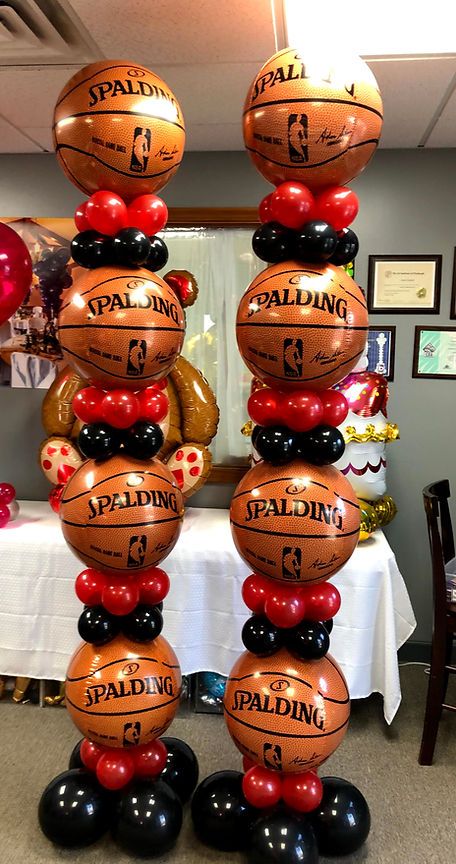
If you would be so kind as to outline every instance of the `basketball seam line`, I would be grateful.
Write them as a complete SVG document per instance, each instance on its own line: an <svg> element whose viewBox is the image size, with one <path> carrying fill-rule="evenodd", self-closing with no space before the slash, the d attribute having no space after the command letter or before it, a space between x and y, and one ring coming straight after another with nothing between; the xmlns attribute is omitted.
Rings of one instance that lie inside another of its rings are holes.
<svg viewBox="0 0 456 864"><path fill-rule="evenodd" d="M94 324L89 321L87 324L75 324L61 325L57 328L60 330L71 330L91 328L94 329L102 329L106 330L110 329L121 330L138 330L157 331L181 333L185 333L185 328L163 326L147 325L140 325Z"/></svg>
<svg viewBox="0 0 456 864"><path fill-rule="evenodd" d="M363 354L364 348L363 349L331 369L327 369L319 375L307 376L300 376L297 382L312 381L317 380L325 377L341 367L350 363L357 359ZM289 376L281 376L277 373L263 368L249 357L248 362L251 366L260 371L262 376L268 376L281 381L286 381L291 384L292 382Z"/></svg>
<svg viewBox="0 0 456 864"><path fill-rule="evenodd" d="M338 283L340 288L346 293L354 300L360 304L362 306L363 310L367 312L367 305L364 296L362 296L362 299L358 297L350 291L340 283Z"/></svg>
<svg viewBox="0 0 456 864"><path fill-rule="evenodd" d="M349 695L347 689L345 679L342 679L347 693L347 697L341 700L329 697L317 690L318 695L322 697L326 701L331 701L337 704L343 705L350 701ZM285 678L293 680L305 685L310 689L313 689L313 685L296 675L286 674ZM239 682L252 677L252 673L248 673L241 676L234 676L230 675L227 684L232 681ZM263 670L259 673L259 677L266 675L276 676L281 673L277 670ZM339 674L342 674L340 669L335 664L327 654L325 658Z"/></svg>
<svg viewBox="0 0 456 864"><path fill-rule="evenodd" d="M104 110L77 112L70 115L72 119L79 117L91 116L91 117L103 115L118 115L116 114L139 117L142 117L146 120L157 120L178 127L185 133L185 128L178 122L159 116L139 111L124 110L122 109L116 110L102 109ZM62 118L61 120L55 122L52 127L52 132L66 118Z"/></svg>
<svg viewBox="0 0 456 864"><path fill-rule="evenodd" d="M109 711L102 712L98 711L96 712L92 712L77 706L66 694L65 699L76 711L94 718L107 716L110 717L120 717L151 712L151 711L165 708L180 699L181 694L179 691L179 694L168 701L157 705L149 706L147 708L131 710L132 711L107 712Z"/></svg>
<svg viewBox="0 0 456 864"><path fill-rule="evenodd" d="M131 64L124 64L123 63L110 66L104 67L76 84L63 96L57 102L55 108L56 108L76 89L98 75L102 73L110 71L114 69L140 69L149 73L150 74L151 70L147 70L146 67L142 67L133 63ZM157 77L152 73L156 78Z"/></svg>
<svg viewBox="0 0 456 864"><path fill-rule="evenodd" d="M325 738L335 734L343 729L349 722L349 717L338 727L330 731L318 734L312 734L294 733L279 731L275 731L255 726L245 721L234 715L226 708L224 708L225 713L234 721L255 731L268 735L285 738L309 738L314 739Z"/></svg>
<svg viewBox="0 0 456 864"><path fill-rule="evenodd" d="M243 111L243 116L253 111L282 104L309 103L340 104L365 110L376 115L383 121L383 114L375 108L366 104L346 99L312 96L314 97L299 97L273 100L256 104L251 106Z"/></svg>
<svg viewBox="0 0 456 864"><path fill-rule="evenodd" d="M303 323L287 323L271 322L245 321L245 322L236 322L236 328L247 327L251 327L284 328L321 329L348 331L365 331L368 329L368 325L359 325L339 324L331 325L323 323L311 323L307 324Z"/></svg>
<svg viewBox="0 0 456 864"><path fill-rule="evenodd" d="M136 474L144 474L149 477L153 477L162 480L177 491L177 487L174 482L160 474L149 471L143 468L136 469ZM90 490L87 490L69 498L63 498L61 502L62 504L70 502L90 493L103 483L105 482L106 478L104 478L93 485ZM119 477L128 476L132 474L132 470L122 471L112 475L110 475L108 479L115 479ZM84 467L84 464L79 467Z"/></svg>
<svg viewBox="0 0 456 864"><path fill-rule="evenodd" d="M358 144L352 145L348 147L343 151L337 155L320 162L316 162L309 164L293 163L293 166L274 159L270 156L264 154L252 147L245 145L245 148L250 152L255 154L266 161L279 166L289 169L310 170L329 164L331 162L341 158L352 150L364 146L373 144L377 147L379 139L369 139Z"/></svg>
<svg viewBox="0 0 456 864"><path fill-rule="evenodd" d="M108 163L92 152L89 152L71 145L65 144L58 144L54 151L58 154L64 149L76 152L89 158L95 160L105 167L117 174L127 177L131 180L146 180L161 176L168 173L172 170L175 171L180 165L182 161L177 162L162 171L159 171L152 174L142 174L130 173L123 171Z"/></svg>
<svg viewBox="0 0 456 864"><path fill-rule="evenodd" d="M110 661L102 666L97 668L96 672L100 672L114 665L121 663L134 663L138 660L142 661L153 662L165 666L170 669L180 669L179 664L171 664L159 658L147 656L135 656L135 661L130 657L120 658ZM87 679L88 675L79 676L71 678L67 676L66 680L72 683L82 681ZM85 647L87 643L85 643L81 646L81 650Z"/></svg>
<svg viewBox="0 0 456 864"><path fill-rule="evenodd" d="M262 482L263 483L255 484L255 488L261 488L264 486L277 482L277 479L281 481L297 480L293 476L287 477L280 476L279 478L267 480ZM330 491L328 486L322 483L313 480L309 480L309 485L317 486ZM251 490L249 488L248 490L236 493L232 496L232 501L241 496L242 495L249 494Z"/></svg>
<svg viewBox="0 0 456 864"><path fill-rule="evenodd" d="M102 372L106 374L107 372L106 368L78 354L67 347L61 347L65 353L75 357L85 363L92 366ZM126 375L122 375L118 370L111 374L116 378L131 381L138 380L143 382L149 379L156 379L157 373L146 375L136 376Z"/></svg>
<svg viewBox="0 0 456 864"><path fill-rule="evenodd" d="M81 529L87 530L87 527L99 529L109 529L143 527L154 525L163 524L176 521L181 518L177 515L176 516L160 519L154 519L148 522L124 523L119 523L111 524L109 523L103 524L91 522L90 525L73 522L63 518L61 518L61 522L66 525L77 527Z"/></svg>
<svg viewBox="0 0 456 864"><path fill-rule="evenodd" d="M254 533L267 534L274 537L296 538L309 539L318 539L326 541L338 541L359 533L359 527L355 530L343 533L339 535L328 536L325 534L313 534L297 533L273 531L272 529L266 529L254 528L249 525L243 525L231 519L231 524L239 529Z"/></svg>
<svg viewBox="0 0 456 864"><path fill-rule="evenodd" d="M158 282L154 280L158 278L158 280L162 278L157 276L149 270L146 276L139 276L133 272L123 273L119 275L113 276L96 283L92 286L81 293L78 292L80 297L84 297L97 288L107 285L111 282L123 279L148 279L155 286L159 288L164 287ZM60 308L60 314L71 305L73 301L69 300ZM175 293L171 287L167 286L170 291L175 295Z"/></svg>
<svg viewBox="0 0 456 864"><path fill-rule="evenodd" d="M243 297L240 299L242 300L253 290L259 287L273 278L291 273L308 273L316 275L322 275L322 270L314 269L302 266L297 266L290 269L282 270L265 276L264 278L257 282L256 280L258 277L254 280L255 284L250 285L245 291ZM271 268L267 268L262 272L266 272Z"/></svg>

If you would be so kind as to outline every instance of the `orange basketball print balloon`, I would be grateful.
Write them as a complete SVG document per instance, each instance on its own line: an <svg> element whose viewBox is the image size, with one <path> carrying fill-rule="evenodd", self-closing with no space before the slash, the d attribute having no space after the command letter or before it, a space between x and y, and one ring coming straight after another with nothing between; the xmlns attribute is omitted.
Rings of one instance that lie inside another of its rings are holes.
<svg viewBox="0 0 456 864"><path fill-rule="evenodd" d="M298 773L313 769L322 764L340 744L347 729L350 711L349 695L345 679L339 666L330 655L318 660L304 661L296 659L284 648L269 657L262 658L245 651L235 664L227 681L224 699L224 714L230 735L240 752L259 765L286 773Z"/></svg>
<svg viewBox="0 0 456 864"><path fill-rule="evenodd" d="M265 178L276 185L286 180L298 180L316 192L326 186L345 184L360 173L373 155L378 144L382 126L382 101L375 77L365 62L358 57L348 55L340 58L325 57L321 54L310 56L303 55L294 48L288 48L272 56L263 66L251 85L244 105L243 124L245 146L255 166Z"/></svg>
<svg viewBox="0 0 456 864"><path fill-rule="evenodd" d="M66 485L61 501L60 514L64 537L73 551L85 564L110 574L141 572L163 560L172 550L180 534L184 509L182 492L167 466L155 459L144 463L119 454L103 462L88 460L75 472Z"/></svg>
<svg viewBox="0 0 456 864"><path fill-rule="evenodd" d="M61 309L58 322L60 343L66 360L81 376L108 388L119 386L134 390L143 388L164 377L174 365L182 347L185 333L185 320L181 305L174 291L156 274L140 268L134 270L123 267L103 267L85 271L74 281L73 286Z"/></svg>
<svg viewBox="0 0 456 864"><path fill-rule="evenodd" d="M314 466L298 459L282 466L273 466L263 461L247 472L238 485L232 498L230 514L232 535L239 554L254 571L282 582L312 584L324 581L337 572L351 556L358 542L360 519L359 506L352 486L334 466Z"/></svg>
<svg viewBox="0 0 456 864"><path fill-rule="evenodd" d="M152 643L141 645L119 636L104 646L82 643L71 658L67 673L65 696L66 706L75 725L85 737L98 744L116 748L148 743L163 734L172 721L178 709L181 686L181 675L178 660L171 646L162 636L158 636Z"/></svg>
<svg viewBox="0 0 456 864"><path fill-rule="evenodd" d="M54 145L58 161L69 180L88 195L100 189L114 191L126 200L161 189L175 173L182 159L185 141L185 126L179 103L166 83L146 67L127 61L103 60L84 67L71 78L60 93L55 107L53 131Z"/></svg>
<svg viewBox="0 0 456 864"><path fill-rule="evenodd" d="M329 264L306 264L288 261L267 268L257 275L245 292L239 304L236 323L236 333L239 350L251 373L265 383L283 389L294 389L305 386L311 389L327 389L342 379L353 369L364 350L368 331L368 316L365 298L361 289L343 269Z"/></svg>

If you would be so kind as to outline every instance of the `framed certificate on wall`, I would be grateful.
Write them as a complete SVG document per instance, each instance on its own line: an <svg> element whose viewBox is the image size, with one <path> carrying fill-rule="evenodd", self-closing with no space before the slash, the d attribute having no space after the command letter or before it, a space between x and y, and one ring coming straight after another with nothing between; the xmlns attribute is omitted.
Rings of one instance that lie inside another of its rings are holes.
<svg viewBox="0 0 456 864"><path fill-rule="evenodd" d="M452 379L456 378L456 326L451 327L421 327L417 326L415 330L414 351L412 377L421 378Z"/></svg>
<svg viewBox="0 0 456 864"><path fill-rule="evenodd" d="M369 313L412 314L438 314L440 306L440 295L442 260L442 255L376 255L369 258L367 297Z"/></svg>

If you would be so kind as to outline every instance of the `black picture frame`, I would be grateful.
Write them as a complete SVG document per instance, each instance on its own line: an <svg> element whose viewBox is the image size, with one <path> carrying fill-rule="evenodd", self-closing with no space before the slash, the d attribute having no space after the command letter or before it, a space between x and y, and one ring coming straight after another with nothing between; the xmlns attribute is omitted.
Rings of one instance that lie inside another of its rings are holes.
<svg viewBox="0 0 456 864"><path fill-rule="evenodd" d="M456 335L456 326L425 326L417 325L415 327L414 346L412 372L412 377L420 379L423 378L429 379L452 380L456 379L456 365L454 372L445 373L441 373L430 371L420 371L420 350L421 334L424 332L428 333L437 332L452 332ZM455 339L455 356L456 354L456 337Z"/></svg>
<svg viewBox="0 0 456 864"><path fill-rule="evenodd" d="M440 310L441 280L442 268L442 254L417 255L370 255L368 265L367 300L369 314L404 314L423 315L438 314ZM412 305L399 307L384 305L377 305L375 297L376 290L375 274L377 262L389 262L393 265L399 262L433 262L435 265L432 304L428 306L416 306Z"/></svg>
<svg viewBox="0 0 456 864"><path fill-rule="evenodd" d="M389 333L389 340L387 361L385 364L386 372L380 371L378 367L378 360L374 362L376 358L372 356L372 353L369 344L370 341L368 336L368 362L367 371L374 372L377 374L382 374L389 381L394 381L395 360L396 338L396 325L371 325L369 328L369 335L375 332L379 334L385 332Z"/></svg>
<svg viewBox="0 0 456 864"><path fill-rule="evenodd" d="M452 288L450 306L450 320L456 320L456 246L454 249L453 265L452 282Z"/></svg>

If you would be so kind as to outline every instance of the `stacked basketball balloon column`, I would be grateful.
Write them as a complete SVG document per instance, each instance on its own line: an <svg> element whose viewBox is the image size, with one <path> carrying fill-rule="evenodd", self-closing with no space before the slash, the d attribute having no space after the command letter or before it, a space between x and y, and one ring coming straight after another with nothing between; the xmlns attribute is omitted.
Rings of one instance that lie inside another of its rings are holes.
<svg viewBox="0 0 456 864"><path fill-rule="evenodd" d="M244 113L244 140L255 167L276 187L259 205L260 226L253 236L253 250L268 265L247 288L238 305L236 332L239 351L254 380L247 408L253 425L252 442L258 460L239 483L231 503L231 528L237 550L252 571L243 584L242 597L251 614L242 630L245 649L228 676L224 699L225 720L233 742L243 757L243 772L221 771L203 780L195 794L191 808L196 832L203 842L223 850L246 849L251 864L316 862L321 855L341 855L352 852L366 840L370 825L369 807L360 790L342 778L320 776L321 767L341 743L349 725L349 694L344 675L329 651L333 619L340 607L340 595L329 579L349 560L358 542L360 519L357 497L348 480L332 465L343 455L344 439L339 429L349 410L344 394L332 388L354 368L365 348L368 323L365 295L344 268L358 252L358 240L350 225L358 211L357 195L345 184L363 169L378 143L382 120L382 101L373 75L360 58L324 61L322 53L315 62L290 48L273 56L260 71L248 92Z"/></svg>
<svg viewBox="0 0 456 864"><path fill-rule="evenodd" d="M152 855L164 853L175 843L182 823L182 806L196 786L198 767L194 754L182 740L162 737L180 706L181 676L178 659L162 634L162 605L170 585L166 572L157 566L169 554L179 537L184 509L183 494L169 468L155 457L164 442L160 423L167 413L166 377L178 359L185 333L184 297L177 294L179 283L168 284L155 273L167 262L166 244L156 234L165 227L167 211L164 202L154 194L175 172L182 158L185 134L180 107L166 84L145 67L118 61L103 61L82 69L67 83L56 104L54 134L57 159L70 180L91 197L76 210L75 219L79 232L70 245L74 261L81 267L59 313L58 333L65 360L89 384L75 393L72 408L81 425L77 446L86 459L59 490L59 510L64 539L86 568L76 577L75 593L84 606L79 621L80 644L69 663L66 685L66 707L83 737L71 755L69 770L57 776L44 791L39 806L40 825L48 838L63 846L88 845L110 828L116 842L133 854Z"/></svg>

